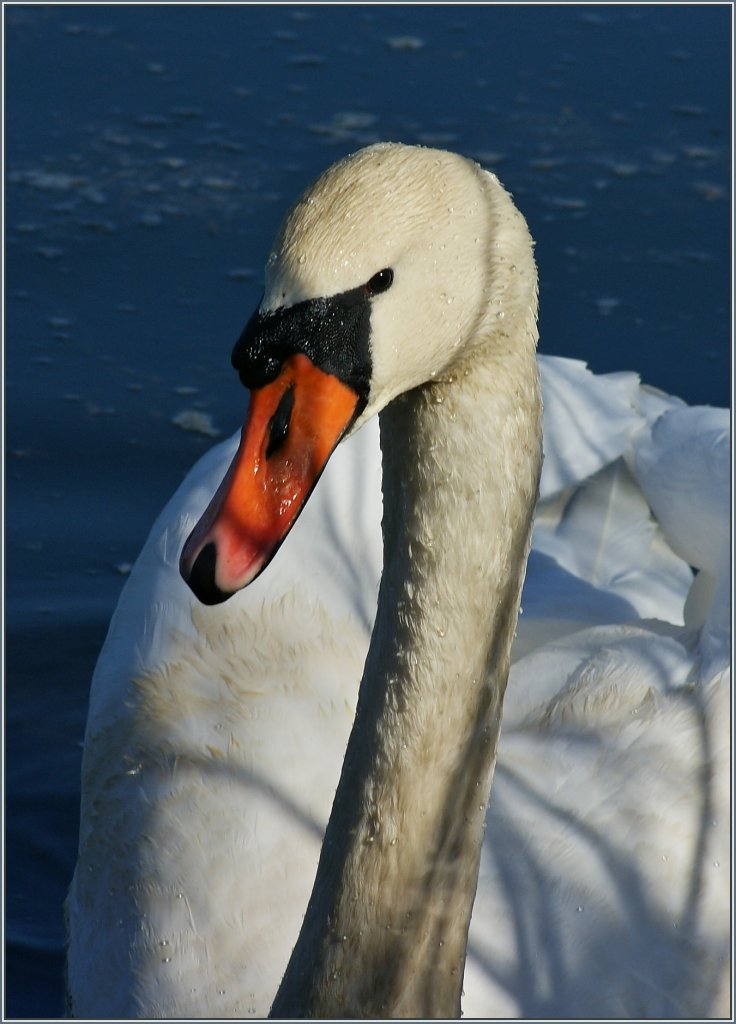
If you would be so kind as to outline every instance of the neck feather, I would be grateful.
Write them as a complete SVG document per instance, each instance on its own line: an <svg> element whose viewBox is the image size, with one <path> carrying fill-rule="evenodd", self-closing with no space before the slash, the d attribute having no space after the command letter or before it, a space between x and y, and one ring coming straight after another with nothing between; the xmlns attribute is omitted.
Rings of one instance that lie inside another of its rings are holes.
<svg viewBox="0 0 736 1024"><path fill-rule="evenodd" d="M446 1017L459 1015L465 952L509 661L529 543L540 465L541 412L534 348L533 314L526 319L523 343L496 360L475 349L472 363L395 401L380 414L384 468L384 567L375 626L359 694L357 711L305 921L272 1010L272 1016L355 1017Z"/></svg>

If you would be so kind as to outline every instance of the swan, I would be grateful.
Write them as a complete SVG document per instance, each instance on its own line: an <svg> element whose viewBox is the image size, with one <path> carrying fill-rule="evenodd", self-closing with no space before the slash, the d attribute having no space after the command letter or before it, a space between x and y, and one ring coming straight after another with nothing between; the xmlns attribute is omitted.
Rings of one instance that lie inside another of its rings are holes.
<svg viewBox="0 0 736 1024"><path fill-rule="evenodd" d="M728 418L724 410L694 409L641 385L633 373L596 377L577 361L535 358L536 275L527 227L496 177L457 155L381 143L334 165L289 213L267 262L265 296L233 354L242 379L254 389L247 430L205 455L161 514L124 589L93 678L83 761L79 856L67 903L69 993L73 1013L91 1017L263 1016L267 1013L457 1014L467 945L463 1006L466 1015L715 1016L727 1005L728 939ZM231 500L263 513L242 477L257 428L264 434L278 499L251 530ZM301 396L304 381L322 405L327 394L341 413L291 480L294 440L315 430ZM507 695L503 694L539 474L539 367L544 395L544 468ZM378 411L384 463L384 539L376 528L381 516ZM485 810L503 702L504 725L490 804Z"/></svg>

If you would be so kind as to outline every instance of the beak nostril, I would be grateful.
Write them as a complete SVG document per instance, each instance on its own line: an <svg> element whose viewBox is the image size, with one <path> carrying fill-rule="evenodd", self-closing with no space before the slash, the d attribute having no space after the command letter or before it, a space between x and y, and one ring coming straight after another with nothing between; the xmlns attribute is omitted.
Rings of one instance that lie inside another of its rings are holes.
<svg viewBox="0 0 736 1024"><path fill-rule="evenodd" d="M292 381L283 394L275 411L268 424L268 441L265 454L267 460L284 445L288 436L291 417L294 405L294 382Z"/></svg>
<svg viewBox="0 0 736 1024"><path fill-rule="evenodd" d="M215 581L217 557L217 551L215 543L211 541L202 548L192 565L186 581L196 596L203 604L212 605L222 603L230 597L231 593L220 590Z"/></svg>

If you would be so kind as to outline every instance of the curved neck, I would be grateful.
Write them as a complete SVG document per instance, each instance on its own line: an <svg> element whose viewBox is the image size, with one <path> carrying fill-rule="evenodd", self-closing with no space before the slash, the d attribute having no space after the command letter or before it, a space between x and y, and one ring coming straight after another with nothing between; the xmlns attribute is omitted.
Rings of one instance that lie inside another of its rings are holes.
<svg viewBox="0 0 736 1024"><path fill-rule="evenodd" d="M271 1012L272 1016L355 1017L458 1017L467 933L475 890L486 809L539 476L541 419L532 327L527 344L497 364L478 358L448 378L407 394L380 413L384 469L384 565L376 622L359 694L357 711L304 925Z"/></svg>

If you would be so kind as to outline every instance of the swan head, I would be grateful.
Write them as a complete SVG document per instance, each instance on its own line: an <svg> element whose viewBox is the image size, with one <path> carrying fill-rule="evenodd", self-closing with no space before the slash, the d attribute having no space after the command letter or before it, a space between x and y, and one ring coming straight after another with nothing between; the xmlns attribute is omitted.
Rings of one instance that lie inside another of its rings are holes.
<svg viewBox="0 0 736 1024"><path fill-rule="evenodd" d="M477 344L494 345L493 316L527 315L536 302L536 276L526 224L495 177L461 156L428 148L382 143L365 148L329 167L300 197L282 222L266 264L264 296L233 349L232 363L252 395L238 453L207 510L185 544L180 561L182 575L203 603L218 603L253 580L268 563L295 520L337 443L401 394L452 371ZM509 337L509 331L498 331L498 344ZM508 288L510 268L514 271L514 288Z"/></svg>

